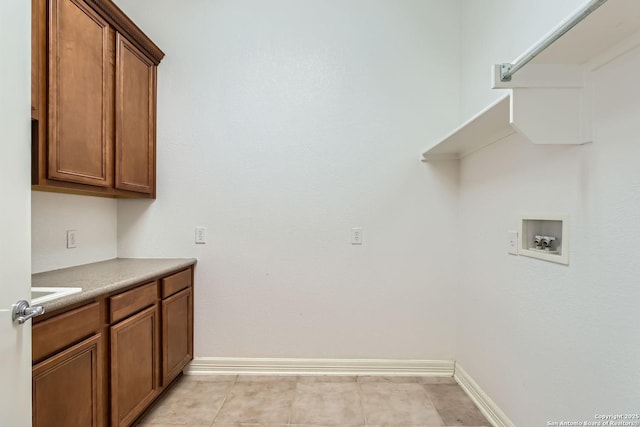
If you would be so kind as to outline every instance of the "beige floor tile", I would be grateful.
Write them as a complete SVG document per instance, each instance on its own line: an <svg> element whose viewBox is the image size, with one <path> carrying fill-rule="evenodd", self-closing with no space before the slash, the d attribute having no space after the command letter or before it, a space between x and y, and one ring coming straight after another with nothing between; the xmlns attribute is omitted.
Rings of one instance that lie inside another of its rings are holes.
<svg viewBox="0 0 640 427"><path fill-rule="evenodd" d="M479 410L451 377L344 376L326 375L295 376L287 375L264 376L252 375L225 375L197 376L183 376L157 403L138 425L153 427L174 427L179 426L202 427L309 427L364 426L366 413L369 427L435 427L444 425L485 427L490 425Z"/></svg>
<svg viewBox="0 0 640 427"><path fill-rule="evenodd" d="M374 375L370 376L358 376L358 381L362 383L417 383L417 377L413 376L379 376Z"/></svg>
<svg viewBox="0 0 640 427"><path fill-rule="evenodd" d="M215 423L220 424L246 423L263 424L288 424L290 410L295 394L296 383L288 381L271 382L267 381L259 382L242 382L238 381L234 385L215 419Z"/></svg>
<svg viewBox="0 0 640 427"><path fill-rule="evenodd" d="M462 389L456 384L425 384L423 386L438 411L446 426L491 426L484 416Z"/></svg>
<svg viewBox="0 0 640 427"><path fill-rule="evenodd" d="M241 423L221 424L215 423L210 427L288 427L288 424L261 424L245 423Z"/></svg>
<svg viewBox="0 0 640 427"><path fill-rule="evenodd" d="M418 383L423 384L457 384L457 383L453 377L445 377L427 376L417 377Z"/></svg>
<svg viewBox="0 0 640 427"><path fill-rule="evenodd" d="M291 424L338 426L360 426L365 424L364 414L362 409L358 387L357 383L323 383L319 382L311 384L297 383L296 396L292 411Z"/></svg>
<svg viewBox="0 0 640 427"><path fill-rule="evenodd" d="M177 427L181 426L196 427L210 427L210 424L151 424L143 422L139 424L136 426L143 427Z"/></svg>
<svg viewBox="0 0 640 427"><path fill-rule="evenodd" d="M360 383L362 400L368 425L442 426L442 422L436 410L431 403L422 385L409 383L400 384L396 383L381 383Z"/></svg>
<svg viewBox="0 0 640 427"><path fill-rule="evenodd" d="M235 382L238 375L215 374L213 375L185 375L184 380L196 381L205 382Z"/></svg>
<svg viewBox="0 0 640 427"><path fill-rule="evenodd" d="M239 375L236 382L296 382L298 378L296 375Z"/></svg>
<svg viewBox="0 0 640 427"><path fill-rule="evenodd" d="M288 427L338 427L334 425L329 425L325 424L321 425L315 424L289 424ZM365 427L364 423L363 425L359 426L348 426L351 427Z"/></svg>
<svg viewBox="0 0 640 427"><path fill-rule="evenodd" d="M142 425L210 425L233 383L229 382L208 382L189 380L183 378L177 383L155 404L153 408L145 417Z"/></svg>
<svg viewBox="0 0 640 427"><path fill-rule="evenodd" d="M354 383L358 380L356 376L338 375L303 375L298 377L298 382L301 383Z"/></svg>

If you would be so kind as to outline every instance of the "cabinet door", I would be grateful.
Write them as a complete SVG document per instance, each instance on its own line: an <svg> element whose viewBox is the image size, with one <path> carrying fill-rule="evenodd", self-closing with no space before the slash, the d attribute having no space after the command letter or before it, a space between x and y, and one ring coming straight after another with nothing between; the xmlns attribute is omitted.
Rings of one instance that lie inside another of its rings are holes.
<svg viewBox="0 0 640 427"><path fill-rule="evenodd" d="M157 305L147 309L111 327L111 426L129 426L153 400L157 396L159 388L158 374L159 369L158 326Z"/></svg>
<svg viewBox="0 0 640 427"><path fill-rule="evenodd" d="M181 371L193 357L193 315L192 292L190 287L162 301L163 362L163 371L162 382L163 386L168 385Z"/></svg>
<svg viewBox="0 0 640 427"><path fill-rule="evenodd" d="M113 105L113 66L114 32L107 23L81 0L50 0L49 48L49 118L48 175L49 179L107 187L112 184Z"/></svg>
<svg viewBox="0 0 640 427"><path fill-rule="evenodd" d="M102 336L98 334L34 366L32 382L33 408L33 427L73 427L102 426L102 409L100 395L102 388Z"/></svg>
<svg viewBox="0 0 640 427"><path fill-rule="evenodd" d="M155 189L155 120L156 86L156 66L132 44L119 34L116 34L116 104L115 112L116 122L116 174L115 187L119 189L154 195Z"/></svg>

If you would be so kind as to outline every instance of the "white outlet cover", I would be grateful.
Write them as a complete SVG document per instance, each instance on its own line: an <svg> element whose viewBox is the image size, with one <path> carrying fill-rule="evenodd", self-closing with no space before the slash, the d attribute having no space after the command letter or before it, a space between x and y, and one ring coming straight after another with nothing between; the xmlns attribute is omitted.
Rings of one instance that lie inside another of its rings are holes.
<svg viewBox="0 0 640 427"><path fill-rule="evenodd" d="M206 227L198 226L199 227L195 227L195 243L198 244L206 244L207 240L207 229Z"/></svg>
<svg viewBox="0 0 640 427"><path fill-rule="evenodd" d="M360 227L355 227L351 229L351 244L354 245L362 245L363 238L362 237L362 228Z"/></svg>

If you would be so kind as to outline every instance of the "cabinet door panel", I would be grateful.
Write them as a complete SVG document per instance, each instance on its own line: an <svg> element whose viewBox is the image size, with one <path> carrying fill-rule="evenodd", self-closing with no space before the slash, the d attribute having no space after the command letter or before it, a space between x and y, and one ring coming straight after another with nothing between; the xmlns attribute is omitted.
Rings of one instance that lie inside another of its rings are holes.
<svg viewBox="0 0 640 427"><path fill-rule="evenodd" d="M193 334L192 330L193 318L193 309L191 288L188 288L162 301L162 320L163 342L163 373L162 382L163 386L168 385L181 371L193 357Z"/></svg>
<svg viewBox="0 0 640 427"><path fill-rule="evenodd" d="M111 327L111 426L127 426L131 424L157 395L159 388L158 374L159 370L158 323L157 306L153 306Z"/></svg>
<svg viewBox="0 0 640 427"><path fill-rule="evenodd" d="M115 111L116 119L116 178L115 185L117 189L139 192L153 195L155 190L155 120L156 66L134 46L119 34L116 34L116 107Z"/></svg>
<svg viewBox="0 0 640 427"><path fill-rule="evenodd" d="M98 334L61 353L47 359L33 368L32 388L33 398L33 427L75 427L102 426L100 393L102 389L102 336Z"/></svg>
<svg viewBox="0 0 640 427"><path fill-rule="evenodd" d="M49 128L48 177L52 179L104 187L112 184L113 95L113 56L114 34L108 23L80 0L50 0L49 51L49 104L50 124Z"/></svg>

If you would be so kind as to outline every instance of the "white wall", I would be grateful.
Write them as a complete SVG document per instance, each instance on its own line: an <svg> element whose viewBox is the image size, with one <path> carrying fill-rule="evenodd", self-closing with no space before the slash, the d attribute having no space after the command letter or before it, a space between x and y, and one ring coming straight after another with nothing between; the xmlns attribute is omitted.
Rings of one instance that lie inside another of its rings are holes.
<svg viewBox="0 0 640 427"><path fill-rule="evenodd" d="M457 171L456 164L423 165L418 156L426 142L455 125L458 113L458 80L449 76L457 65L459 3L447 0L321 1L217 1L199 2L123 0L117 2L167 54L159 68L158 103L158 201L120 201L118 216L118 256L197 256L196 293L196 356L295 357L359 357L443 359L453 358L456 251L455 247ZM208 226L209 244L196 247L193 243L193 226ZM350 228L363 226L364 246L349 245Z"/></svg>
<svg viewBox="0 0 640 427"><path fill-rule="evenodd" d="M34 191L31 194L32 217L31 225L32 273L41 272L115 258L117 254L117 201L113 199ZM67 249L66 230L76 230L77 248Z"/></svg>
<svg viewBox="0 0 640 427"><path fill-rule="evenodd" d="M594 143L586 146L535 146L515 135L462 159L460 167L460 221L463 256L459 302L456 359L518 427L547 425L547 421L594 421L594 414L635 413L640 397L640 372L637 367L639 329L636 303L640 299L638 254L640 237L640 173L638 167L640 125L637 118L640 114L639 97L640 49L636 50L594 73ZM525 212L553 212L569 214L571 235L570 266L506 255L506 231L518 228L518 215ZM497 13L496 18L483 24L484 30L464 38L465 49L485 43L489 50L509 49L500 42ZM526 32L544 31L542 21L522 18L510 24ZM484 96L481 90L466 94L469 106ZM468 20L477 2L465 2L463 7ZM529 2L522 8L530 8L532 15L539 7L539 2ZM506 7L513 2L499 2Z"/></svg>

